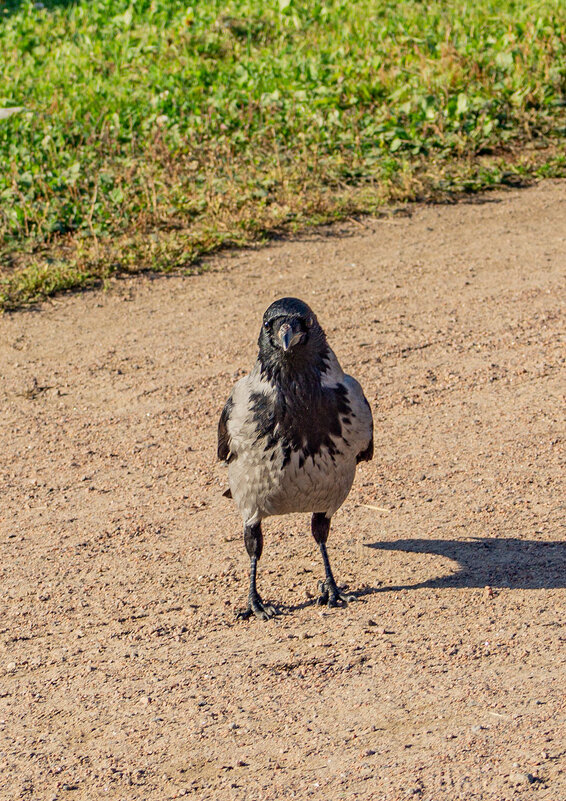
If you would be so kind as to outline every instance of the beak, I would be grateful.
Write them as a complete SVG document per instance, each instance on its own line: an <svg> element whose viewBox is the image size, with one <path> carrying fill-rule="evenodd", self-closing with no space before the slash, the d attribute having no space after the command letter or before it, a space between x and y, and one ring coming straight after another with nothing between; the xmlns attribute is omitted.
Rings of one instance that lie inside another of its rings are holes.
<svg viewBox="0 0 566 801"><path fill-rule="evenodd" d="M303 336L302 332L299 330L295 330L291 324L287 323L283 323L280 327L277 335L281 343L281 346L284 352L286 352L301 340Z"/></svg>

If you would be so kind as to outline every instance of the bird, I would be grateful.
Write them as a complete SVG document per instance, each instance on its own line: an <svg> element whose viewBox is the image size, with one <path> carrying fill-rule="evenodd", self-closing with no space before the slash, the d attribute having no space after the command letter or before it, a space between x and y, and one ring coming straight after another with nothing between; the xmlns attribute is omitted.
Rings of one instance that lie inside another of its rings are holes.
<svg viewBox="0 0 566 801"><path fill-rule="evenodd" d="M245 546L250 560L250 580L247 607L236 616L246 619L252 616L266 620L279 613L274 606L263 602L256 585L257 566L263 551L262 521L269 516L311 512L311 532L321 552L326 578L319 583L319 604L334 607L356 599L338 589L329 561L326 545L332 517L348 496L354 479L357 463L373 458L373 419L370 406L358 381L344 373L315 314L306 302L294 297L283 297L273 302L264 313L258 341L259 352L251 372L236 383L221 413L218 426L218 458L228 464L229 489L224 494L235 501L243 518Z"/></svg>

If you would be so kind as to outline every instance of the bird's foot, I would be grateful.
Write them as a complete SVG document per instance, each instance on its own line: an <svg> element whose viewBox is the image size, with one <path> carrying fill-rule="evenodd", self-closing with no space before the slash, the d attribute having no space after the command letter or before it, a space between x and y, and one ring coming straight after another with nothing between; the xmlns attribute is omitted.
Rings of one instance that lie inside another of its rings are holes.
<svg viewBox="0 0 566 801"><path fill-rule="evenodd" d="M236 618L246 620L253 615L257 618L263 620L267 620L277 615L278 611L271 605L264 603L258 593L249 594L247 608L236 613Z"/></svg>
<svg viewBox="0 0 566 801"><path fill-rule="evenodd" d="M320 605L326 605L330 607L342 606L348 603L356 600L356 596L344 593L339 590L334 580L327 579L318 583L321 594L317 602Z"/></svg>

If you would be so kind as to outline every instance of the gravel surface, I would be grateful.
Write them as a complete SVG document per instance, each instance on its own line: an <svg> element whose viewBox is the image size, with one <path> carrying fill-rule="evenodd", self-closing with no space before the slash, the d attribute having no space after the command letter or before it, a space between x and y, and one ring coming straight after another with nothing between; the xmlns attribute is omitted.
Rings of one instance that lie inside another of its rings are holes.
<svg viewBox="0 0 566 801"><path fill-rule="evenodd" d="M295 241L279 241L264 249L224 254L204 276L116 281L108 290L60 298L40 310L0 317L0 445L2 614L0 618L0 799L107 799L157 801L181 797L235 801L242 799L490 800L566 798L564 410L565 374L566 181L548 181L527 190L494 193L452 206L411 207L403 213L316 230ZM334 519L328 547L337 580L359 595L346 609L326 610L313 604L323 567L304 515L268 519L257 587L284 613L273 622L235 621L234 612L246 602L248 565L237 511L223 495L227 473L215 460L217 418L234 379L251 368L262 312L273 299L288 293L311 304L343 366L359 378L373 407L376 425L376 459L360 466L351 495Z"/></svg>

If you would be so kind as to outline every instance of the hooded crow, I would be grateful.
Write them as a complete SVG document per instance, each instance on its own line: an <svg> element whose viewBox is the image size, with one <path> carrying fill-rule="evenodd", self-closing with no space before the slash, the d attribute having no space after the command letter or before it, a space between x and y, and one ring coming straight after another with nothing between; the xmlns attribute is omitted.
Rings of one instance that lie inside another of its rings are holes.
<svg viewBox="0 0 566 801"><path fill-rule="evenodd" d="M299 299L287 297L273 302L265 312L258 342L259 354L251 373L237 382L221 414L218 429L218 458L228 463L230 491L225 494L234 499L243 517L245 545L250 559L250 585L247 608L237 616L267 619L277 613L273 606L264 604L256 588L256 569L263 550L262 520L268 516L299 512L312 512L311 530L322 554L326 577L319 585L321 593L318 603L333 606L355 599L339 591L332 573L326 548L331 518L347 497L353 482L357 462L373 457L373 423L371 409L358 382L343 372L315 315L308 305Z"/></svg>

